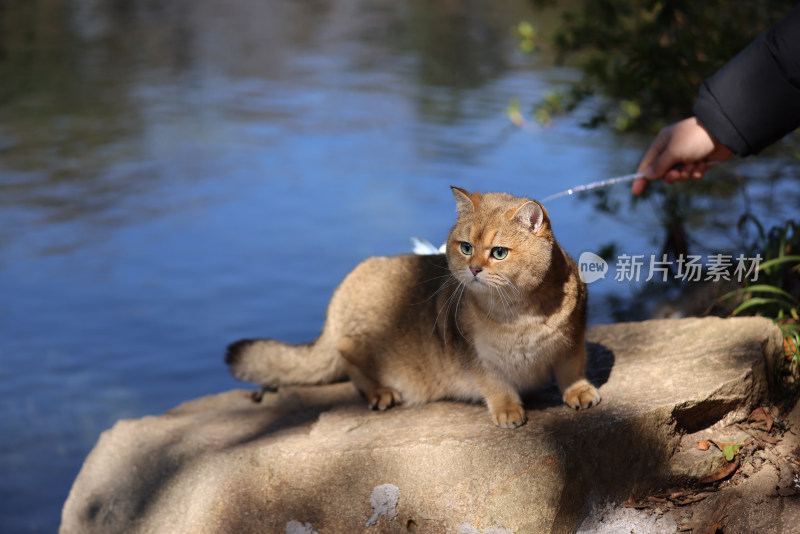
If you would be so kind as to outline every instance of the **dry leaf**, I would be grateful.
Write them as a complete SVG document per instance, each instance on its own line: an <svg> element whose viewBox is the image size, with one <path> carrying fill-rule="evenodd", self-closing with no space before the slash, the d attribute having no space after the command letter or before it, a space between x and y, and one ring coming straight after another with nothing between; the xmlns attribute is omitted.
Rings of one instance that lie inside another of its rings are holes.
<svg viewBox="0 0 800 534"><path fill-rule="evenodd" d="M713 493L710 492L698 492L700 493L691 494L684 496L680 498L673 499L676 505L680 506L684 506L698 502L704 499Z"/></svg>
<svg viewBox="0 0 800 534"><path fill-rule="evenodd" d="M636 502L632 494L631 493L628 499L624 504L623 502L622 506L625 507L632 508L636 508L637 506Z"/></svg>
<svg viewBox="0 0 800 534"><path fill-rule="evenodd" d="M723 532L723 526L721 522L717 521L712 525L702 532L702 534L716 534L719 532Z"/></svg>
<svg viewBox="0 0 800 534"><path fill-rule="evenodd" d="M793 360L794 356L797 351L797 346L794 340L790 338L786 337L784 340L784 349L785 355L787 360Z"/></svg>
<svg viewBox="0 0 800 534"><path fill-rule="evenodd" d="M739 466L739 459L735 458L734 462L729 462L725 464L715 472L708 474L698 480L699 484L710 484L724 479L732 475L736 471Z"/></svg>
<svg viewBox="0 0 800 534"><path fill-rule="evenodd" d="M759 407L752 412L748 417L747 421L752 428L763 430L767 432L771 430L774 423L774 419L766 411L763 407Z"/></svg>
<svg viewBox="0 0 800 534"><path fill-rule="evenodd" d="M779 440L779 439L776 438L766 433L763 432L756 438L767 443L772 444L777 444Z"/></svg>
<svg viewBox="0 0 800 534"><path fill-rule="evenodd" d="M707 451L710 447L710 445L708 441L704 440L700 440L698 443L698 449L700 450Z"/></svg>
<svg viewBox="0 0 800 534"><path fill-rule="evenodd" d="M648 508L648 505L643 503L639 504L637 503L632 494L631 494L626 502L621 505L626 508L630 508L641 509Z"/></svg>

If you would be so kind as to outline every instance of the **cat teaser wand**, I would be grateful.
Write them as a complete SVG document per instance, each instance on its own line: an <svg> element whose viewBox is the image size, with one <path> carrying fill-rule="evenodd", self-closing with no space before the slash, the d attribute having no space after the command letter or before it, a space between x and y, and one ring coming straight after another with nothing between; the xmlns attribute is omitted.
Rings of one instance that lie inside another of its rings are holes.
<svg viewBox="0 0 800 534"><path fill-rule="evenodd" d="M544 198L541 202L545 203L551 200L564 196L569 196L578 193L596 189L621 183L629 182L646 177L644 173L633 173L602 180L583 185L573 187L568 189ZM721 160L710 160L706 162L707 167L709 168L721 163ZM678 170L682 170L682 164L679 164L672 168Z"/></svg>
<svg viewBox="0 0 800 534"><path fill-rule="evenodd" d="M645 178L645 173L633 173L598 181L583 185L576 186L544 198L541 202L545 203L560 197L573 195L573 194L587 191L599 188L632 181L641 178Z"/></svg>

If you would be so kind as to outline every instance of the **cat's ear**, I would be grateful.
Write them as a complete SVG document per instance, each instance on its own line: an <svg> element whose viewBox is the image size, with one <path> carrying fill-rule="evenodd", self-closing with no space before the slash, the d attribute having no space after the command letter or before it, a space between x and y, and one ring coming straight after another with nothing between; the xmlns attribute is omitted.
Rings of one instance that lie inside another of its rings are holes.
<svg viewBox="0 0 800 534"><path fill-rule="evenodd" d="M480 193L472 193L472 194L461 188L451 186L452 191L456 202L457 212L459 216L474 212L482 196Z"/></svg>
<svg viewBox="0 0 800 534"><path fill-rule="evenodd" d="M549 221L545 210L537 201L527 201L516 209L511 216L512 219L517 221L533 233L538 234L548 225Z"/></svg>

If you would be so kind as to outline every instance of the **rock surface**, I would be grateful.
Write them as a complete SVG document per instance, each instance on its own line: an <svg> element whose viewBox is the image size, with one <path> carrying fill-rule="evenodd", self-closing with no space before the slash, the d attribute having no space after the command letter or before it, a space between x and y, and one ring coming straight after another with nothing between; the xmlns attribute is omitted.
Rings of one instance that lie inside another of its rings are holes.
<svg viewBox="0 0 800 534"><path fill-rule="evenodd" d="M552 533L575 532L593 503L623 497L664 475L682 434L696 432L716 423L742 420L767 393L766 370L782 348L779 330L764 318L718 318L653 321L593 327L589 332L589 379L600 387L603 403L589 410L575 413L561 404L552 386L527 401L529 422L515 431L494 427L485 407L444 401L413 408L397 408L381 413L368 411L350 383L316 387L286 388L255 405L246 391L236 390L187 402L161 416L121 421L101 435L75 482L63 510L61 534L318 532L322 533L477 532Z"/></svg>

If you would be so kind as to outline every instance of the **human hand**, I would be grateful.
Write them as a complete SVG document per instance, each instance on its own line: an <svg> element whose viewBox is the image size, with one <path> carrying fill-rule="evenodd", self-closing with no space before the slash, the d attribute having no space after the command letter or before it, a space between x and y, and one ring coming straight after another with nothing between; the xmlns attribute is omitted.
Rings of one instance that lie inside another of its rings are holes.
<svg viewBox="0 0 800 534"><path fill-rule="evenodd" d="M709 160L723 161L729 159L733 154L728 148L720 143L694 116L663 128L658 134L643 158L637 171L645 174L646 178L635 180L632 186L632 193L639 196L644 190L648 180L662 178L668 183L690 179L697 180L701 179L709 167ZM674 168L680 164L680 169Z"/></svg>

